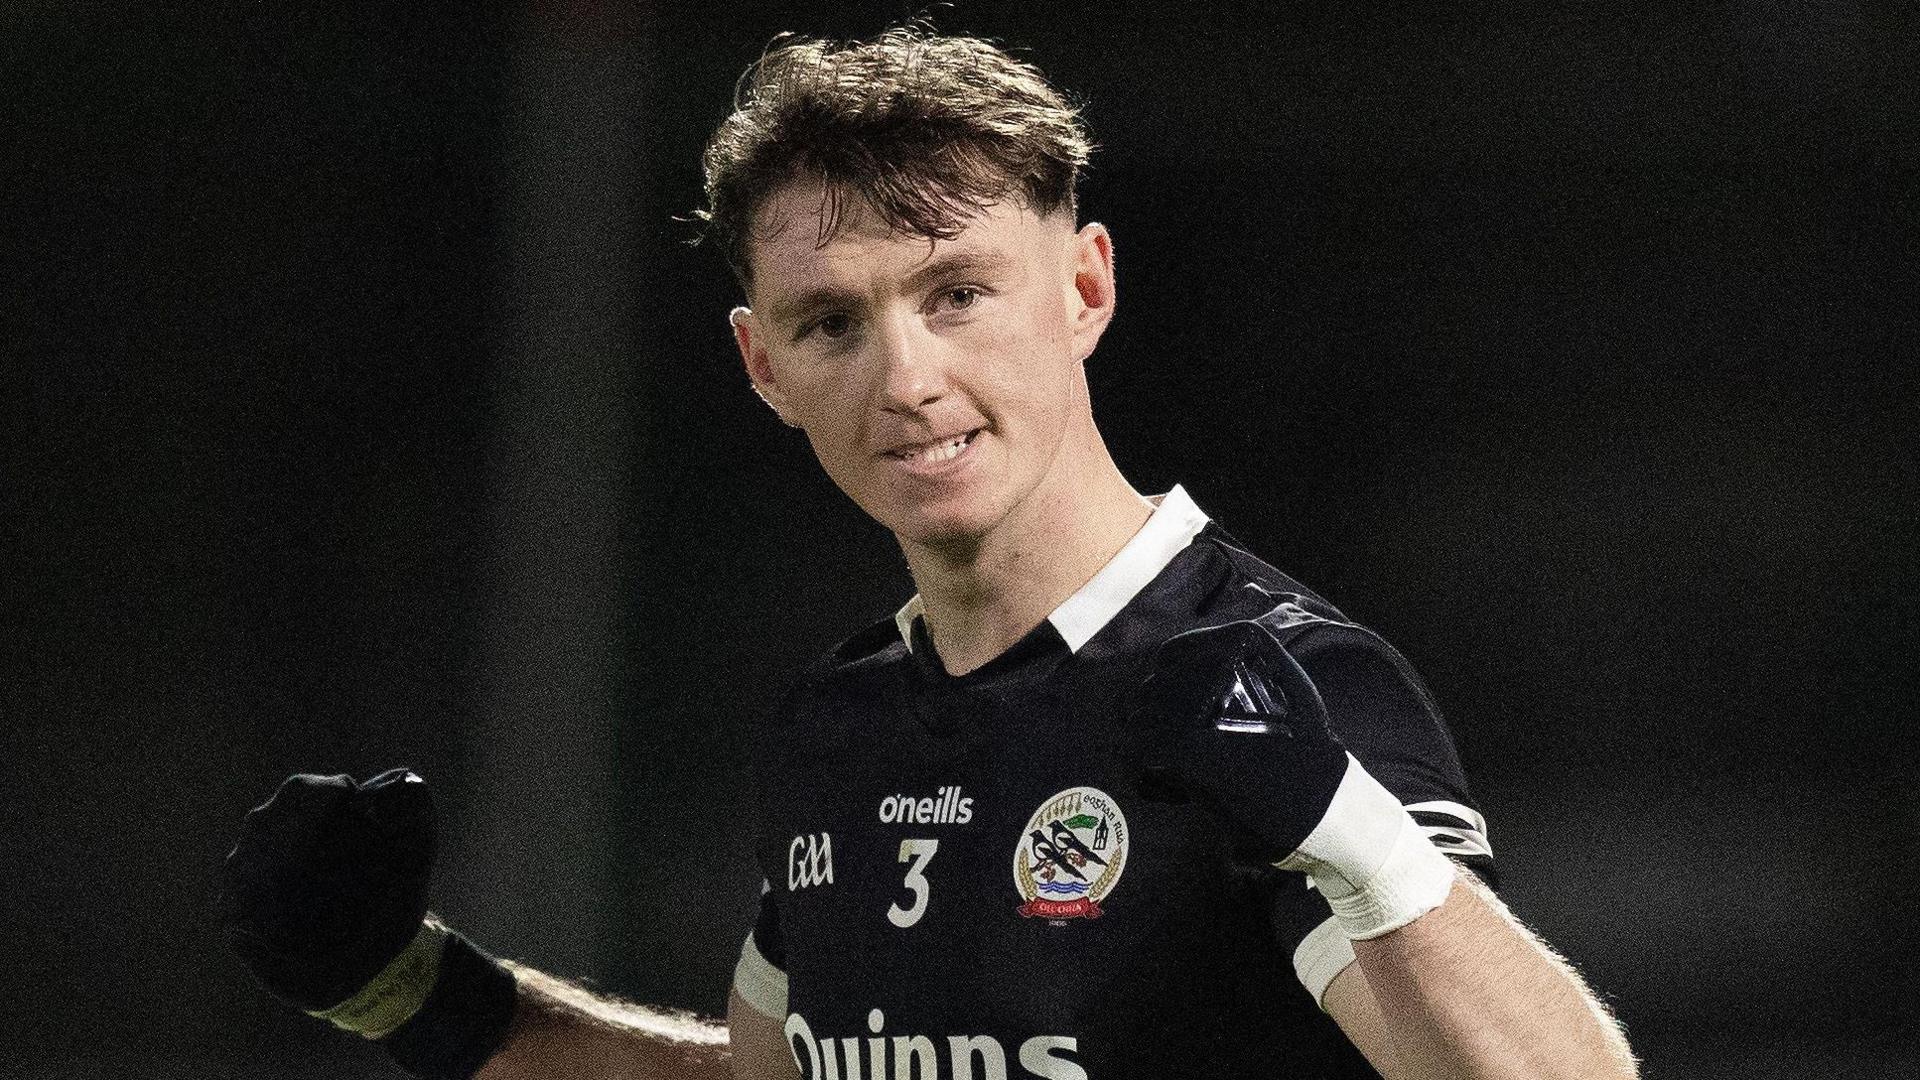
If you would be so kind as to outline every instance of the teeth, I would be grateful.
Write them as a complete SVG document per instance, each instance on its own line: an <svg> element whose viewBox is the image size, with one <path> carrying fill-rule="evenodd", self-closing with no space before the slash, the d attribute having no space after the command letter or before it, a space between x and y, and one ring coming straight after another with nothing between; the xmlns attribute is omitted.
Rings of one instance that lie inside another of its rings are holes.
<svg viewBox="0 0 1920 1080"><path fill-rule="evenodd" d="M904 460L930 464L953 459L964 449L968 439L968 435L962 435L944 443L934 444L922 449L902 453L898 455Z"/></svg>

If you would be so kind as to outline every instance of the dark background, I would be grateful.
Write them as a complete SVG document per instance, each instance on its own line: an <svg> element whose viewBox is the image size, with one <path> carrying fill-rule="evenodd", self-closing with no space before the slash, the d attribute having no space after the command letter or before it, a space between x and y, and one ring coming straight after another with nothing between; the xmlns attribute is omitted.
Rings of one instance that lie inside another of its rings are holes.
<svg viewBox="0 0 1920 1080"><path fill-rule="evenodd" d="M383 1058L260 995L219 943L210 882L240 815L290 771L369 772L404 762L431 776L447 824L437 908L495 950L638 998L716 1012L758 891L740 807L750 725L800 663L911 592L898 554L746 390L723 318L736 293L715 251L687 247L702 139L726 113L734 76L779 29L866 36L912 10L897 4L641 9L579 1L475 15L466 4L202 8L190 16L133 4L0 6L0 448L1 1076L384 1076ZM1121 312L1090 368L1102 429L1143 492L1179 483L1256 550L1387 635L1420 666L1452 719L1517 911L1578 962L1626 1019L1651 1076L1875 1077L1913 1067L1917 1026L1913 573L1916 257L1915 28L1906 4L1749 1L1645 12L1572 6L1401 17L1282 2L1257 15L1133 14L1109 4L957 4L939 24L1007 39L1084 100L1100 143L1083 207L1117 236Z"/></svg>

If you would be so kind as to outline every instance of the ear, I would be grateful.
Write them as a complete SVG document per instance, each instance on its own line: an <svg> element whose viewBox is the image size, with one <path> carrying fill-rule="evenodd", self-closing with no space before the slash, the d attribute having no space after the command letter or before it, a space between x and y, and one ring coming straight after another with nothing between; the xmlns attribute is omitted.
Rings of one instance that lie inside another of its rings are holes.
<svg viewBox="0 0 1920 1080"><path fill-rule="evenodd" d="M744 366L756 394L790 427L799 427L788 414L786 397L774 378L766 351L762 342L761 328L755 315L747 306L737 306L729 314L729 319Z"/></svg>
<svg viewBox="0 0 1920 1080"><path fill-rule="evenodd" d="M1112 241L1107 229L1099 223L1089 223L1077 231L1070 239L1073 293L1069 298L1076 359L1084 361L1093 351L1113 315L1116 297Z"/></svg>

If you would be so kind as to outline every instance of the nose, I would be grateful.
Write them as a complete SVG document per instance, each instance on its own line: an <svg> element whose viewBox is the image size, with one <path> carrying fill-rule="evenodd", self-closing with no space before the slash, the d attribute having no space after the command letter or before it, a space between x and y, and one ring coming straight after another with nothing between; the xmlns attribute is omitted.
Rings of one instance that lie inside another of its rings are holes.
<svg viewBox="0 0 1920 1080"><path fill-rule="evenodd" d="M882 407L887 411L905 415L923 411L947 393L946 371L936 345L914 319L891 319L876 341L881 369Z"/></svg>

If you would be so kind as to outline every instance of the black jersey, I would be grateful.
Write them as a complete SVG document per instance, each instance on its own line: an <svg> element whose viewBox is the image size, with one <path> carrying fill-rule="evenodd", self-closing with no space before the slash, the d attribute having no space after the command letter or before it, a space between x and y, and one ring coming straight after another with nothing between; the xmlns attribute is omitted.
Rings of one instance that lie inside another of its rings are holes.
<svg viewBox="0 0 1920 1080"><path fill-rule="evenodd" d="M1187 629L1280 612L1281 642L1316 683L1337 734L1372 774L1405 802L1439 847L1487 871L1492 856L1449 735L1425 688L1397 652L1300 585L1246 553L1175 488L1129 545L1081 591L1005 653L962 677L947 675L914 605L836 648L789 696L761 746L757 855L768 883L735 983L750 1002L783 1022L803 1077L838 1080L1167 1077L1181 1075L1278 1078L1374 1075L1318 1006L1318 995L1354 954L1305 876L1249 863L1219 820L1195 804L1149 800L1137 787L1150 731L1128 711L1162 641Z"/></svg>

